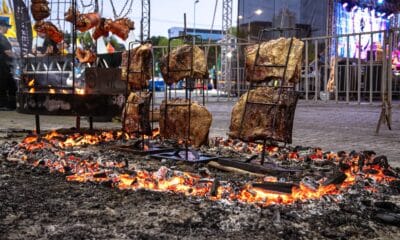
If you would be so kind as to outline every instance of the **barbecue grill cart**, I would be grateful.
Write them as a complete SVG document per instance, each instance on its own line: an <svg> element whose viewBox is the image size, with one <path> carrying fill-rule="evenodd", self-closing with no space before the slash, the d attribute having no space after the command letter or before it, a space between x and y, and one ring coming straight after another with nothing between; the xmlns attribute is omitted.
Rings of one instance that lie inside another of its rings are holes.
<svg viewBox="0 0 400 240"><path fill-rule="evenodd" d="M79 63L76 54L78 33L75 24L66 21L65 13L73 6L73 18L76 23L78 9L81 14L98 11L97 4L83 5L82 0L79 4L76 0L48 0L48 6L51 10L48 17L42 20L51 24L63 35L64 41L70 43L69 53L46 54L46 55L31 54L22 57L22 73L17 94L17 112L35 115L37 133L40 133L40 115L61 115L77 117L76 128L80 128L80 116L89 116L90 128L93 128L93 118L98 116L109 117L120 115L125 101L125 82L120 80L121 72L119 68L120 62L120 53L99 55L94 62ZM96 55L96 47L94 43L89 50ZM29 8L31 1L25 1L25 5ZM32 43L37 45L37 40Z"/></svg>
<svg viewBox="0 0 400 240"><path fill-rule="evenodd" d="M256 56L254 63L253 70L257 68L272 68L283 69L283 74L268 84L262 82L250 81L250 87L245 98L245 104L243 114L241 118L238 137L240 139L247 142L252 142L261 141L263 145L261 155L261 164L264 164L267 143L272 144L275 142L282 142L286 144L292 142L292 131L295 111L299 94L295 91L295 87L294 83L289 82L287 78L287 72L290 54L293 49L293 43L294 37L291 35L288 52L282 52L286 57L285 64L260 64L259 59L260 47L265 34L273 35L277 33L281 36L297 30L293 28L275 28L273 29L264 29L260 31ZM243 135L244 128L244 124L251 119L254 114L260 115L269 121L268 125L259 127L265 127L263 134L250 138ZM266 103L252 100L252 95L253 91L261 88L265 88L272 96L273 101Z"/></svg>

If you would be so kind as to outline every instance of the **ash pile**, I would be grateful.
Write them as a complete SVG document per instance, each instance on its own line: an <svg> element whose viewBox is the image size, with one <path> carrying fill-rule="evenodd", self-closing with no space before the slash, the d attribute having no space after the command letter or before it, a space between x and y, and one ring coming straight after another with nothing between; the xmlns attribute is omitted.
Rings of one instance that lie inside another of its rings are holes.
<svg viewBox="0 0 400 240"><path fill-rule="evenodd" d="M0 229L6 236L35 237L42 234L48 236L104 237L108 236L126 239L142 234L154 237L164 237L183 236L204 238L208 236L239 238L269 234L276 238L306 238L398 237L400 192L399 169L393 169L385 157L376 155L373 151L353 152L325 152L318 148L268 146L266 150L267 161L263 165L259 164L260 158L255 158L260 152L263 145L235 140L213 139L208 147L203 147L203 151L221 154L230 158L207 163L189 164L173 161L156 161L127 152L114 151L112 145L129 144L138 139L122 132L72 133L60 133L52 132L41 136L28 136L21 141L4 143L1 148L2 158L1 163L2 188L1 195L3 211L1 217L4 227ZM71 235L70 230L73 226L67 220L69 212L73 212L72 218L81 221L80 230ZM64 222L57 228L44 229L40 226L43 221ZM62 204L63 208L47 209L48 204ZM32 197L31 202L25 202L27 190ZM41 212L49 214L53 211L59 212L53 218ZM23 198L15 198L14 193L23 194ZM104 228L114 233L105 236ZM15 210L29 214L15 215ZM135 226L129 231L125 230L131 224ZM100 217L103 221L89 221ZM28 221L32 230L24 233L28 228ZM63 191L51 192L60 187ZM32 216L39 222L31 222ZM73 204L82 201L83 205ZM240 158L241 162L231 159Z"/></svg>

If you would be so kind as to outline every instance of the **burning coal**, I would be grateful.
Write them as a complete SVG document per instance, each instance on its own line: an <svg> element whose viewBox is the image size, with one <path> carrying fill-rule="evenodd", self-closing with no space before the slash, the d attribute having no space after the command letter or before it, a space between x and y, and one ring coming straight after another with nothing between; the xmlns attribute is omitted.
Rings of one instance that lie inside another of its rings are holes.
<svg viewBox="0 0 400 240"><path fill-rule="evenodd" d="M390 166L385 156L376 157L374 152L349 153L341 152L323 152L320 148L306 150L297 148L291 150L276 146L266 147L268 155L282 161L297 162L308 161L319 162L333 166L337 171L330 175L317 178L311 176L307 176L298 181L283 181L273 176L267 176L256 181L248 182L240 182L227 180L223 181L208 176L192 173L173 170L163 166L156 171L148 171L141 169L130 168L126 162L116 160L92 159L85 158L70 149L76 147L108 143L118 140L127 140L135 137L122 132L109 132L86 134L76 133L65 135L55 131L43 136L31 135L22 140L9 155L9 159L18 158L36 167L45 166L52 172L59 172L67 175L66 180L80 182L97 182L108 183L112 186L121 189L135 190L142 189L151 191L172 192L189 196L199 197L228 202L237 202L267 206L273 204L289 204L317 199L327 195L334 196L345 192L355 184L366 180L370 180L377 184L386 184L399 179L398 175ZM254 144L246 144L229 140L218 139L214 142L215 146L237 152L256 154L262 150L262 145ZM50 151L52 155L36 159L37 155L32 153L44 150ZM365 190L370 191L375 191L373 185L366 185ZM152 135L158 135L157 130Z"/></svg>

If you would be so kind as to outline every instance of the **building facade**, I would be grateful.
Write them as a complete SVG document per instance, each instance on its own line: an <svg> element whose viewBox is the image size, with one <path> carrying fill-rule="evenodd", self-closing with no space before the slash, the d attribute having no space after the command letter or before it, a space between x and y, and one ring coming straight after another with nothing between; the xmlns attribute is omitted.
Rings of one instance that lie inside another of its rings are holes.
<svg viewBox="0 0 400 240"><path fill-rule="evenodd" d="M265 28L290 27L301 29L301 37L319 36L323 36L327 34L327 24L328 0L248 0L238 0L238 16L237 23L239 35L243 38L247 38L249 33L253 38L258 36L258 31ZM261 14L257 14L255 10L262 10Z"/></svg>

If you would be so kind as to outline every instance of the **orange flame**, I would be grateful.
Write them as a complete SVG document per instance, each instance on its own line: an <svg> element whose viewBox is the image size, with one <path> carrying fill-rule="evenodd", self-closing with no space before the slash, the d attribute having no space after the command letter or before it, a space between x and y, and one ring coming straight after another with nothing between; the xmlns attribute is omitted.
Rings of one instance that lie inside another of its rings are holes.
<svg viewBox="0 0 400 240"><path fill-rule="evenodd" d="M384 169L378 165L370 165L358 170L358 157L348 158L347 163L351 168L345 171L346 179L340 184L323 185L324 178L311 187L302 182L291 189L291 193L283 193L270 191L255 187L250 183L234 183L223 181L216 187L213 179L202 179L200 175L172 170L162 166L158 171L153 172L138 170L132 175L118 173L113 170L125 167L125 164L114 161L108 161L95 162L83 159L68 153L59 150L54 153L58 157L57 161L46 159L38 160L33 163L34 166L42 165L47 166L50 170L64 173L68 170L72 174L66 177L68 181L85 182L111 182L113 186L123 189L137 190L142 189L154 191L168 191L190 196L203 197L215 200L225 200L267 206L273 204L290 204L295 202L321 198L326 195L336 195L341 193L351 186L355 184L358 178L365 177L371 178L378 182L390 182L396 178L384 175ZM103 132L99 134L86 134L76 133L66 136L54 131L41 137L37 136L28 136L18 145L26 150L32 151L46 147L54 147L62 149L68 147L97 144L101 142L106 142L121 138L130 137L124 132ZM324 157L321 149L316 149L312 155L316 159ZM276 177L266 176L263 180L267 182L278 182ZM275 146L265 149L270 153L278 153L279 149ZM337 154L328 157L333 161L338 162ZM378 191L374 187L368 187L366 191ZM26 155L23 159L29 161Z"/></svg>
<svg viewBox="0 0 400 240"><path fill-rule="evenodd" d="M35 82L35 80L33 79L29 81L28 84L29 87L33 87Z"/></svg>

